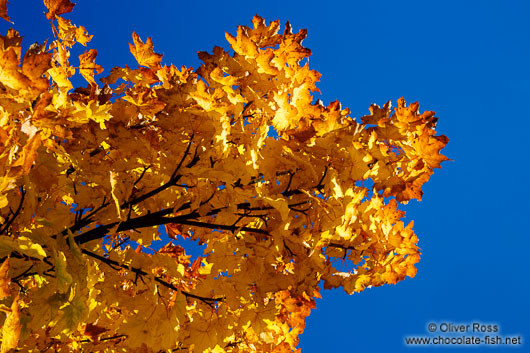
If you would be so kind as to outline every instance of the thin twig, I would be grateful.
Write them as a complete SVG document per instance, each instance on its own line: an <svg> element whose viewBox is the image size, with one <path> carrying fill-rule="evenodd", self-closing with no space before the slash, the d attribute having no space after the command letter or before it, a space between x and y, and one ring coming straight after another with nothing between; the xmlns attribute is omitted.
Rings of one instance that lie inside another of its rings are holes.
<svg viewBox="0 0 530 353"><path fill-rule="evenodd" d="M138 182L142 181L141 180L144 176L147 171L151 166L146 166L148 167L144 167L144 169L140 176L139 177L134 183L133 186L135 186Z"/></svg>
<svg viewBox="0 0 530 353"><path fill-rule="evenodd" d="M141 277L149 274L141 269L126 265L97 254L92 252L85 249L80 250L86 255L90 257L94 258L108 265L113 269L120 268L130 271ZM172 290L180 292L189 298L200 300L206 304L211 305L217 302L223 301L227 298L223 297L216 297L212 298L204 297L193 294L186 291L183 291L176 287L174 285L155 276L154 280L163 286Z"/></svg>

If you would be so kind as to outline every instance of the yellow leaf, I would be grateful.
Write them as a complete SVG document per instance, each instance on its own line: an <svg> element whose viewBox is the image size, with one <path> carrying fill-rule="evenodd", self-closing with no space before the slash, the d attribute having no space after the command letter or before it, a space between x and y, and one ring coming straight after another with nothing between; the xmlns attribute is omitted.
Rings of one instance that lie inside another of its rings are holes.
<svg viewBox="0 0 530 353"><path fill-rule="evenodd" d="M2 236L0 239L0 257L7 256L12 252L16 251L24 254L31 257L37 258L41 260L47 256L46 253L40 244L36 244L32 242L29 238L23 236L16 238Z"/></svg>
<svg viewBox="0 0 530 353"><path fill-rule="evenodd" d="M63 67L56 67L48 70L48 72L51 76L54 81L56 82L59 89L65 92L66 92L74 87L73 86L71 82L68 78L68 74Z"/></svg>
<svg viewBox="0 0 530 353"><path fill-rule="evenodd" d="M11 47L6 50L0 50L0 81L6 86L15 90L27 90L31 83L30 79L22 73L19 67L19 62L20 58L17 54L15 48Z"/></svg>
<svg viewBox="0 0 530 353"><path fill-rule="evenodd" d="M202 275L207 275L211 273L212 266L215 264L211 263L208 263L204 258L202 261L202 265L204 266L199 267L198 272Z"/></svg>
<svg viewBox="0 0 530 353"><path fill-rule="evenodd" d="M82 44L84 46L91 40L93 36L88 34L85 28L86 27L81 26L77 28L76 29L75 36L78 43Z"/></svg>
<svg viewBox="0 0 530 353"><path fill-rule="evenodd" d="M232 86L237 84L237 78L232 76L228 75L227 76L223 75L223 71L218 67L216 67L210 74L210 76L214 81L226 86Z"/></svg>
<svg viewBox="0 0 530 353"><path fill-rule="evenodd" d="M286 221L289 217L289 213L290 211L287 200L284 198L278 198L274 199L263 195L262 199L268 204L278 211L280 214L282 221Z"/></svg>
<svg viewBox="0 0 530 353"><path fill-rule="evenodd" d="M11 295L9 287L10 279L8 275L9 267L9 257L7 257L0 267L0 300L1 300Z"/></svg>

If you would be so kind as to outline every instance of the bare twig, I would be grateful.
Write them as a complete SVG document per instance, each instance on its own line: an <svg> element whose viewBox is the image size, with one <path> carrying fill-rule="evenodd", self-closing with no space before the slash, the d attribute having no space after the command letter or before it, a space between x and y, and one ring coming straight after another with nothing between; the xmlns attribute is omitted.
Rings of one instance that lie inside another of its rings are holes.
<svg viewBox="0 0 530 353"><path fill-rule="evenodd" d="M177 174L181 167L184 161L189 154L190 149L192 144L193 135L192 135L185 151L180 161L175 169L172 174L169 181L159 187L152 190L142 195L136 197L129 201L123 203L119 208L123 209L139 203L163 191L172 186L176 185L181 176ZM197 153L197 150L194 152Z"/></svg>
<svg viewBox="0 0 530 353"><path fill-rule="evenodd" d="M110 259L87 250L82 248L83 253L88 256L96 259L108 265L114 269L120 268L134 273L141 278L149 274L141 269L122 264L117 261ZM154 279L155 281L163 286L172 290L180 292L186 296L187 298L191 298L199 300L210 306L215 303L223 301L227 298L223 297L216 297L212 298L204 297L190 293L186 291L183 291L176 287L174 285L155 276Z"/></svg>
<svg viewBox="0 0 530 353"><path fill-rule="evenodd" d="M295 173L289 171L289 179L288 183L286 187L282 193L282 195L284 195L285 196L287 192L288 192L290 187Z"/></svg>

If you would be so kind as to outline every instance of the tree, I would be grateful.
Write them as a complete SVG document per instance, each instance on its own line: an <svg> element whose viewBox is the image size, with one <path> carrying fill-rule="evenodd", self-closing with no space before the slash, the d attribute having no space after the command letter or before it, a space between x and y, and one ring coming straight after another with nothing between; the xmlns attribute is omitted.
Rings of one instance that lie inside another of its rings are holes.
<svg viewBox="0 0 530 353"><path fill-rule="evenodd" d="M86 47L92 36L62 16L75 6L68 0L44 0L55 40L33 45L22 56L21 37L13 28L0 38L0 307L4 313L1 353L15 347L30 351L101 351L280 352L294 352L322 283L325 289L342 287L350 295L367 287L396 283L415 274L420 255L411 221L406 227L399 205L422 196L421 187L446 158L439 153L449 139L436 134L434 112L419 113L419 106L399 99L396 107L371 105L369 114L356 121L337 101L326 106L312 98L320 74L307 66L311 51L301 45L306 29L293 34L289 22L280 35L280 24L254 16L251 27L239 26L236 36L225 34L233 52L215 46L213 53L199 52L203 64L197 70L162 65L162 55L156 54L150 37L144 43L135 32L130 49L138 63L138 68L116 67L97 84L94 76L104 70L95 62L97 51L93 48L79 55L79 64L71 64L71 48L78 43ZM205 245L204 254L193 261L182 246L183 238ZM163 231L164 226L171 240L161 247L150 247ZM71 80L79 73L89 84L74 89ZM336 261L348 263L350 272L338 271ZM0 15L8 20L5 0L1 2Z"/></svg>

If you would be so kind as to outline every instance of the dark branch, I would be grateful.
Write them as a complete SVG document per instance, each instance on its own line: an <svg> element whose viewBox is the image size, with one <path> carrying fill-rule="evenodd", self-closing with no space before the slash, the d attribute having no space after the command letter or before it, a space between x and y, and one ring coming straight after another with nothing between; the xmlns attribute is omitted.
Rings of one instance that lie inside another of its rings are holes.
<svg viewBox="0 0 530 353"><path fill-rule="evenodd" d="M251 101L247 102L244 106L243 110L242 110L241 114L245 119L245 117L249 117L253 115L252 114L250 115L245 115L246 110L252 105L253 101Z"/></svg>
<svg viewBox="0 0 530 353"><path fill-rule="evenodd" d="M199 145L197 145L195 149L193 158L192 159L186 166L186 168L190 168L192 167L199 161L198 152Z"/></svg>
<svg viewBox="0 0 530 353"><path fill-rule="evenodd" d="M99 341L105 341L122 338L124 337L128 337L127 335L121 334L122 335L117 335L103 338L99 338ZM86 343L93 342L89 339L84 339L77 342L84 343Z"/></svg>
<svg viewBox="0 0 530 353"><path fill-rule="evenodd" d="M358 251L355 247L351 246L347 246L336 243L330 243L326 246L331 247L333 247L342 249L346 251L349 250L353 250Z"/></svg>
<svg viewBox="0 0 530 353"><path fill-rule="evenodd" d="M326 166L323 174L319 182L314 188L318 189L317 190L321 191L324 186L324 184L322 184L326 176L328 170L328 166Z"/></svg>
<svg viewBox="0 0 530 353"><path fill-rule="evenodd" d="M282 195L286 196L286 195L289 191L293 178L295 173L291 172L289 172L289 179L288 183L286 187L282 193Z"/></svg>
<svg viewBox="0 0 530 353"><path fill-rule="evenodd" d="M130 219L124 222L115 222L97 227L78 235L74 239L78 244L82 244L94 240L103 238L107 234L109 230L118 225L119 225L117 231L124 231L138 228L154 226L165 223L157 223L164 218L163 216L173 213L173 209L166 209L157 212L148 214L140 217Z"/></svg>
<svg viewBox="0 0 530 353"><path fill-rule="evenodd" d="M123 335L124 334L120 335L117 335L109 337L102 338L98 339L101 341L105 341L127 337L127 335Z"/></svg>
<svg viewBox="0 0 530 353"><path fill-rule="evenodd" d="M181 293L185 295L187 298L191 298L196 299L202 301L207 304L210 305L220 301L223 301L227 298L223 297L211 298L195 295L186 291L181 291Z"/></svg>
<svg viewBox="0 0 530 353"><path fill-rule="evenodd" d="M37 272L30 272L34 265L32 263L28 269L27 269L22 273L16 276L11 278L12 281L14 281L37 274Z"/></svg>
<svg viewBox="0 0 530 353"><path fill-rule="evenodd" d="M186 203L177 210L170 209L166 209L121 222L115 222L97 227L75 236L75 240L78 244L82 244L91 241L103 238L111 229L117 226L116 232L120 232L135 229L155 226L172 223L194 226L210 229L228 230L232 232L241 231L245 231L269 235L266 230L248 227L239 227L231 225L226 225L203 222L196 220L202 216L197 212L192 212L188 214L169 217L167 215L189 208L191 204ZM212 216L220 212L223 208L217 208L209 212L204 216ZM300 204L298 203L292 206Z"/></svg>
<svg viewBox="0 0 530 353"><path fill-rule="evenodd" d="M171 178L172 179L176 177L176 174L181 167L185 159L189 153L194 135L193 134L190 138L190 140L186 149L183 156L179 162L176 169L175 170L172 175Z"/></svg>
<svg viewBox="0 0 530 353"><path fill-rule="evenodd" d="M188 220L185 220L177 222L170 222L185 225L196 226L215 230L217 229L230 231L234 233L237 231L242 231L251 232L268 235L270 234L264 229L253 228L249 227L241 227L226 225L208 223L196 221Z"/></svg>

